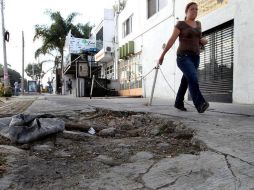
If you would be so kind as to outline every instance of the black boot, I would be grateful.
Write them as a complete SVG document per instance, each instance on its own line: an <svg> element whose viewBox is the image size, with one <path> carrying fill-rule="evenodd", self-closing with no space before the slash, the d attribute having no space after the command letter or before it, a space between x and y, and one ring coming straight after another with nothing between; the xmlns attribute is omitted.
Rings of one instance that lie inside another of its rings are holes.
<svg viewBox="0 0 254 190"><path fill-rule="evenodd" d="M209 103L207 102L205 102L201 104L197 109L197 110L199 113L203 113L208 109L209 105Z"/></svg>
<svg viewBox="0 0 254 190"><path fill-rule="evenodd" d="M185 105L179 106L175 104L174 107L182 111L187 111L187 109L183 106Z"/></svg>

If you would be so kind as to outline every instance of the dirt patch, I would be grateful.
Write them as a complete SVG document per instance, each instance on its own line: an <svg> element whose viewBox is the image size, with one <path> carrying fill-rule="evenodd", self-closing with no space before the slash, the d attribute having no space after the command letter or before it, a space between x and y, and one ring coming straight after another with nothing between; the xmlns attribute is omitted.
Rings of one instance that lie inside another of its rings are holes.
<svg viewBox="0 0 254 190"><path fill-rule="evenodd" d="M0 102L0 118L9 117L10 117L17 114L21 113L27 109L34 101L35 100L13 100L8 102L8 101L2 104Z"/></svg>
<svg viewBox="0 0 254 190"><path fill-rule="evenodd" d="M117 112L105 110L99 110L95 112L75 112L75 114L55 114L66 122L66 129L73 132L65 132L61 134L54 135L33 143L22 145L14 145L17 147L26 150L27 154L23 154L18 156L10 163L11 167L7 168L8 172L15 176L10 183L9 187L23 189L75 189L80 180L96 179L102 171L106 171L108 168L127 163L133 162L133 156L140 152L144 152L153 155L151 159L158 160L167 157L173 157L182 154L199 154L201 147L197 144L192 142L195 131L189 129L180 122L172 121L166 118L156 117L149 114L126 112ZM95 131L95 135L89 135L88 132L92 127ZM9 142L0 138L0 144L9 144Z"/></svg>
<svg viewBox="0 0 254 190"><path fill-rule="evenodd" d="M0 145L10 145L11 143L10 139L7 138L0 135Z"/></svg>
<svg viewBox="0 0 254 190"><path fill-rule="evenodd" d="M6 164L7 160L6 159L6 155L2 153L0 153L0 176L1 178L3 174L6 170Z"/></svg>

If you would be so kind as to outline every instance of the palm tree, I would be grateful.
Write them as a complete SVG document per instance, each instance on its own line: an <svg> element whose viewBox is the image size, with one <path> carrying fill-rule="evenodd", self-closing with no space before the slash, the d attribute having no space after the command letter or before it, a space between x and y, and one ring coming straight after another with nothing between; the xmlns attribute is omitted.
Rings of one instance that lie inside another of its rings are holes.
<svg viewBox="0 0 254 190"><path fill-rule="evenodd" d="M72 23L74 19L78 14L79 13L72 13L65 19L62 17L60 12L58 11L56 12L46 11L46 14L48 14L53 22L50 26L44 25L36 25L35 28L35 32L34 41L37 39L42 39L42 46L38 49L36 50L35 54L35 58L36 58L41 54L45 55L46 54L52 54L52 51L56 50L60 53L61 59L61 69L63 73L63 59L65 40L68 33L71 29L73 35L78 37L89 38L90 33L93 26L92 26L88 23L84 25L80 24L75 25ZM84 31L89 31L85 33Z"/></svg>
<svg viewBox="0 0 254 190"><path fill-rule="evenodd" d="M32 79L37 81L38 82L38 86L40 87L41 85L41 81L44 77L46 73L53 69L54 69L55 66L54 66L50 68L46 71L43 71L43 64L49 62L54 62L51 60L45 60L43 61L42 61L38 63L29 63L26 68L25 71L27 75L28 76L32 78ZM40 88L37 89L39 89L39 93L40 92Z"/></svg>
<svg viewBox="0 0 254 190"><path fill-rule="evenodd" d="M77 23L77 27L78 31L73 30L72 33L72 35L78 38L82 38L89 39L91 34L91 31L94 26L95 25L91 26L89 22L84 25L79 23L78 25Z"/></svg>

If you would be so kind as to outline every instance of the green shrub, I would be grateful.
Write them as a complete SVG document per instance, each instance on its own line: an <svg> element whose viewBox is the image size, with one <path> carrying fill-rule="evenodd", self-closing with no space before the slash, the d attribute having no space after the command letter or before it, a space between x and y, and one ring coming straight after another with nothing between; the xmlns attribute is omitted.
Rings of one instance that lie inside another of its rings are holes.
<svg viewBox="0 0 254 190"><path fill-rule="evenodd" d="M3 97L4 95L4 87L3 83L0 83L0 97Z"/></svg>
<svg viewBox="0 0 254 190"><path fill-rule="evenodd" d="M12 95L12 88L10 86L4 87L4 85L0 83L0 97L11 97Z"/></svg>
<svg viewBox="0 0 254 190"><path fill-rule="evenodd" d="M4 96L7 97L11 97L12 95L12 89L9 85L8 87L6 87L4 91L5 91Z"/></svg>

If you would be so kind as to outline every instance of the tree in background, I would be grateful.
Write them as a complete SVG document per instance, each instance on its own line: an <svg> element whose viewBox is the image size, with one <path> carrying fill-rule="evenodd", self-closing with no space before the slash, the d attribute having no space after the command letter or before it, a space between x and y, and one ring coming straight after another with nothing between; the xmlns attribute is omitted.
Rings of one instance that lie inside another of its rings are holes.
<svg viewBox="0 0 254 190"><path fill-rule="evenodd" d="M9 79L10 77L10 83L12 87L15 81L17 81L20 85L21 81L21 77L20 73L14 70L10 69L8 69Z"/></svg>
<svg viewBox="0 0 254 190"><path fill-rule="evenodd" d="M77 13L72 13L65 19L62 17L60 12L59 11L55 12L50 11L46 11L46 14L48 14L53 22L50 26L44 25L36 25L35 28L35 32L34 41L38 39L42 39L42 46L38 49L36 50L35 55L36 59L40 54L46 55L47 54L53 54L52 52L56 50L56 51L60 53L61 59L60 64L61 62L61 69L63 72L63 59L65 40L68 33L71 29L73 36L83 38L88 38L90 37L90 33L93 27L88 23L84 25L80 24L74 25L73 22L74 18L79 14Z"/></svg>
<svg viewBox="0 0 254 190"><path fill-rule="evenodd" d="M39 64L29 63L26 68L25 71L27 75L28 76L32 78L32 79L37 81L38 80L41 78L43 78L42 75L43 77L45 73L42 70L42 64Z"/></svg>
<svg viewBox="0 0 254 190"><path fill-rule="evenodd" d="M10 80L10 84L12 87L15 81L16 81L20 83L21 81L21 77L20 73L12 69L8 68L9 80ZM3 67L0 63L0 79L3 75Z"/></svg>
<svg viewBox="0 0 254 190"><path fill-rule="evenodd" d="M82 38L89 39L91 35L91 31L94 26L91 26L89 22L84 25L79 23L78 25L77 23L77 27L73 28L75 29L71 31L73 36L77 38Z"/></svg>
<svg viewBox="0 0 254 190"><path fill-rule="evenodd" d="M8 68L9 79L10 81L10 86L13 87L15 81L17 81L20 85L21 81L21 77L20 73L12 69ZM4 77L3 76L3 65L0 64L0 78ZM26 84L26 80L25 78L25 82Z"/></svg>
<svg viewBox="0 0 254 190"><path fill-rule="evenodd" d="M48 69L45 73L42 68L44 63L49 62L51 62L51 60L45 60L43 61L42 61L38 63L34 64L35 63L29 63L26 68L25 71L27 75L28 76L32 78L32 79L37 81L39 87L40 87L41 85L41 81L47 72L51 70L53 68ZM40 92L40 88L39 88L39 92Z"/></svg>

